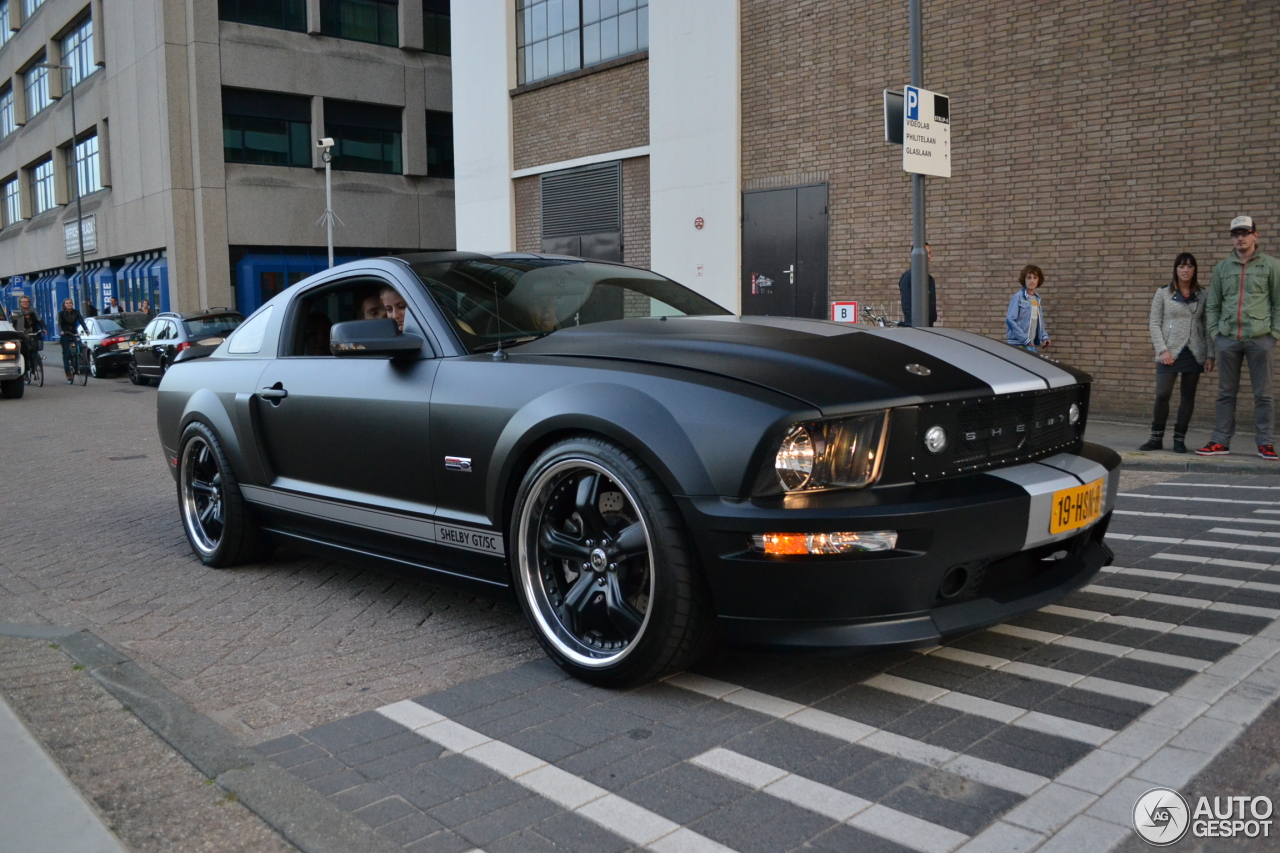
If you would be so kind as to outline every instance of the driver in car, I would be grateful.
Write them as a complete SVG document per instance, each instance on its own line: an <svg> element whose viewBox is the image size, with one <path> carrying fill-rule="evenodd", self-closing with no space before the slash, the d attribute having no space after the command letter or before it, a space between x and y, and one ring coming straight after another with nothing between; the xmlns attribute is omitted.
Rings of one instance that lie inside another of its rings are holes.
<svg viewBox="0 0 1280 853"><path fill-rule="evenodd" d="M405 318L407 310L407 304L404 299L394 287L384 286L379 294L385 313L384 317L395 319L399 333L404 333Z"/></svg>

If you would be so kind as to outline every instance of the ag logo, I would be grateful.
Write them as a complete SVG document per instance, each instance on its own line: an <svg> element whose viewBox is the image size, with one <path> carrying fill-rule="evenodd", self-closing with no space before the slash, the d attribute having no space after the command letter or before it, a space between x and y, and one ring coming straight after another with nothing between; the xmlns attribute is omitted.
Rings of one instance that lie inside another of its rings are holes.
<svg viewBox="0 0 1280 853"><path fill-rule="evenodd" d="M1142 795L1134 806L1133 817L1134 828L1143 840L1155 846L1168 846L1180 840L1186 833L1190 824L1188 804L1178 792L1167 788L1155 788Z"/></svg>

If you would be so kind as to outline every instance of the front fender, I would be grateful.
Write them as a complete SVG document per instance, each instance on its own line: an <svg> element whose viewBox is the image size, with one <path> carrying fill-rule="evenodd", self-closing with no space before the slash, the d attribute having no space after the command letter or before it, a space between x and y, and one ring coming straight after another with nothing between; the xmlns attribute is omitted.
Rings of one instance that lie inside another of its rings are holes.
<svg viewBox="0 0 1280 853"><path fill-rule="evenodd" d="M494 447L486 487L486 510L490 518L501 519L507 484L515 485L514 478L529 449L538 445L547 437L558 433L593 432L615 441L640 457L673 495L708 495L716 493L712 480L688 435L668 410L658 400L634 388L603 383L585 383L555 389L527 403L507 423Z"/></svg>

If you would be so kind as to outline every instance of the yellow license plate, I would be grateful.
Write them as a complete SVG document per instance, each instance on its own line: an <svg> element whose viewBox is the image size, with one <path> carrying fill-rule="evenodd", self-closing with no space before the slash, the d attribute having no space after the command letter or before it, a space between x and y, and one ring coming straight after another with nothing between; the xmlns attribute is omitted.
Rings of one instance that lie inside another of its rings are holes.
<svg viewBox="0 0 1280 853"><path fill-rule="evenodd" d="M1097 520L1100 516L1102 508L1104 479L1100 479L1084 485L1054 492L1049 533L1055 534L1083 527Z"/></svg>

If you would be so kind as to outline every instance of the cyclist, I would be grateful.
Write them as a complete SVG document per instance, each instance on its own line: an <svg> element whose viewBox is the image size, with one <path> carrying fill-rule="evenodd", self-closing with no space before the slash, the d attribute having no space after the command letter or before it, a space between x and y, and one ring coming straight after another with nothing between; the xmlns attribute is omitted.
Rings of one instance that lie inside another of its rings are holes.
<svg viewBox="0 0 1280 853"><path fill-rule="evenodd" d="M62 307L57 316L62 351L65 376L68 384L74 384L74 377L76 369L75 356L73 350L77 337L77 328L83 328L86 333L90 331L80 311L76 310L72 298L63 299Z"/></svg>
<svg viewBox="0 0 1280 853"><path fill-rule="evenodd" d="M19 299L19 309L13 313L11 321L16 331L23 333L23 353L27 372L32 372L39 358L37 341L45 330L41 317L32 307L30 297L25 295Z"/></svg>

